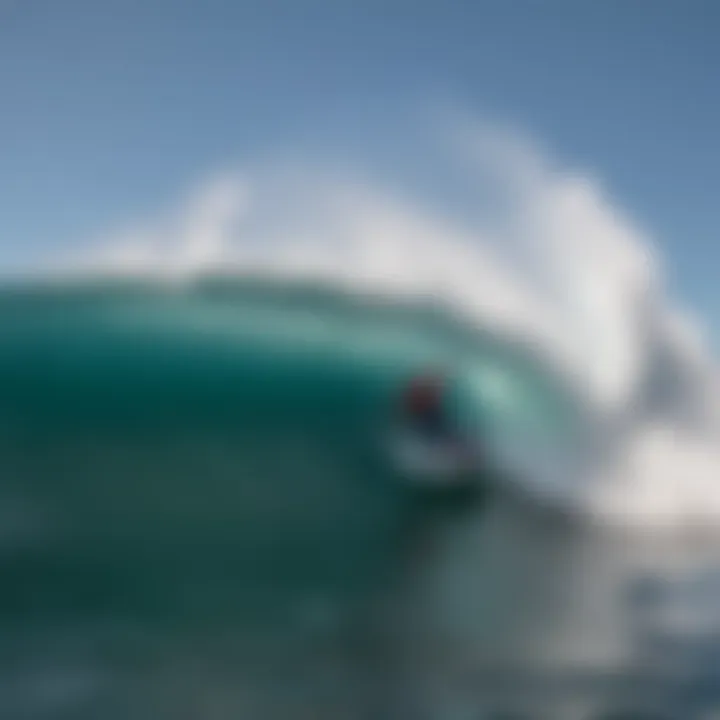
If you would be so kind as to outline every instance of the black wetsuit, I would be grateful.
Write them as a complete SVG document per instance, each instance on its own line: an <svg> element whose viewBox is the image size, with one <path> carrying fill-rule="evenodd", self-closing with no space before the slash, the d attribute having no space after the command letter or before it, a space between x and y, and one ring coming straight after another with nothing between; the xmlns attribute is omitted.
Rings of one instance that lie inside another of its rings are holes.
<svg viewBox="0 0 720 720"><path fill-rule="evenodd" d="M408 413L408 423L410 428L426 439L433 442L448 440L452 439L453 435L451 431L450 425L443 409L440 404L436 404L419 411Z"/></svg>

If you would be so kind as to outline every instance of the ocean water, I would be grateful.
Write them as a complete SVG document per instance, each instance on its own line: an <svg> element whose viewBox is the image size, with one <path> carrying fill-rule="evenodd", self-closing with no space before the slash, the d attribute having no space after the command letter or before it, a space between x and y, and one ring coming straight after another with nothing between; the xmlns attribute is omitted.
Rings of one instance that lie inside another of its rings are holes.
<svg viewBox="0 0 720 720"><path fill-rule="evenodd" d="M209 277L183 285L142 282L17 285L0 294L0 588L0 718L286 718L479 717L482 709L508 702L489 691L483 673L521 667L524 672L624 672L641 647L626 616L627 589L645 563L650 572L688 564L649 536L628 540L541 505L546 482L531 483L520 471L551 477L558 468L570 473L574 455L585 453L593 429L568 388L528 349L464 324L437 305L348 295L317 286ZM427 492L393 466L387 451L396 394L406 378L428 367L444 367L453 379L450 405L460 427L483 441L491 461L488 471L472 478L472 491ZM583 708L616 700L622 693L603 684L590 701L569 693L563 717L585 717ZM538 710L542 703L517 680L506 695Z"/></svg>

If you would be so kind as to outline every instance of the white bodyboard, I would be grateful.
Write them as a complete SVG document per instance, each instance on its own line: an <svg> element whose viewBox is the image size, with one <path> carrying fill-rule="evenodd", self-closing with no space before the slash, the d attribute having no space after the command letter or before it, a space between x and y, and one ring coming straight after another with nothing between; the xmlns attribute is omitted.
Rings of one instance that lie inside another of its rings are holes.
<svg viewBox="0 0 720 720"><path fill-rule="evenodd" d="M478 468L477 459L471 448L465 448L457 443L435 442L424 439L408 432L398 432L393 435L390 445L392 459L398 469L411 474L417 481L424 484L441 486L445 485L462 484L468 480L461 476Z"/></svg>

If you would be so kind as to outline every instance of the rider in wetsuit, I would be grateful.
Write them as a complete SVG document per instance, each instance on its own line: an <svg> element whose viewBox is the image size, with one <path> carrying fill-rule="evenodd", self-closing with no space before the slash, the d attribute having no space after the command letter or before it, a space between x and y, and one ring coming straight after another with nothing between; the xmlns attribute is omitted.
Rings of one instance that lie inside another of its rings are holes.
<svg viewBox="0 0 720 720"><path fill-rule="evenodd" d="M425 374L412 379L406 387L402 396L401 405L403 415L409 428L431 442L450 440L453 436L444 405L444 397L446 386L445 378L439 374Z"/></svg>
<svg viewBox="0 0 720 720"><path fill-rule="evenodd" d="M405 387L401 396L400 409L405 428L430 445L439 445L448 450L453 450L466 459L470 465L477 465L479 448L476 442L470 444L452 417L447 404L449 385L449 379L441 372L426 372L411 379Z"/></svg>

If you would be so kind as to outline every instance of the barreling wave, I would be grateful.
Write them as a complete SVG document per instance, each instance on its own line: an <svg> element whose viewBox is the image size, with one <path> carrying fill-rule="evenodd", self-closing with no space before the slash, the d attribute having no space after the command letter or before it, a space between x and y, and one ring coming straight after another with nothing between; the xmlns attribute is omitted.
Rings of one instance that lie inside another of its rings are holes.
<svg viewBox="0 0 720 720"><path fill-rule="evenodd" d="M297 627L324 627L352 609L382 567L419 507L434 539L447 536L431 523L441 496L428 500L388 460L385 435L399 387L414 372L435 366L449 370L454 381L451 402L455 421L481 441L491 462L477 484L495 498L523 494L531 505L496 504L471 533L452 537L444 554L425 563L442 576L436 588L443 614L471 655L515 648L524 661L529 653L610 656L626 644L617 602L626 581L675 547L652 538L632 549L618 533L585 533L586 520L615 521L629 529L716 527L720 509L717 481L720 395L715 366L690 322L664 294L651 246L585 174L562 172L517 138L462 124L452 130L474 188L433 156L427 176L441 179L429 197L415 204L312 165L256 167L247 177L223 176L169 218L143 225L39 269L41 280L7 284L0 291L0 617L8 628L38 628L44 642L55 620L79 633L92 618L113 618L114 632L135 646L125 624L153 612L164 627L179 618L218 628L223 659L229 630L237 620L253 629L259 614L288 635ZM541 500L579 520L580 533L559 533L535 511ZM164 666L151 639L136 674L147 684L152 665ZM171 699L190 675L179 669L166 682ZM436 593L428 588L416 594L422 603Z"/></svg>
<svg viewBox="0 0 720 720"><path fill-rule="evenodd" d="M203 185L172 213L131 226L103 240L67 250L63 258L50 258L38 272L95 278L129 277L176 290L200 275L222 273L256 285L272 281L264 294L288 295L282 287L302 280L325 300L343 293L366 299L360 314L401 305L404 315L391 330L372 339L359 330L352 343L339 332L348 354L389 363L382 353L406 359L442 353L443 344L462 354L467 405L494 407L494 449L522 486L621 527L715 528L720 506L716 483L720 429L720 386L714 360L703 342L702 329L665 291L659 254L650 242L588 173L560 168L524 139L471 121L456 121L439 137L428 133L419 149L417 133L404 133L383 144L381 160L364 151L360 174L314 161L261 162ZM584 418L549 442L548 400L528 402L548 380L570 397L571 415ZM332 332L319 321L292 319L278 332L307 348L307 337L333 344ZM439 180L428 189L417 172L400 179L404 154L422 157L427 176ZM517 361L485 361L494 345L510 348ZM372 177L396 178L392 188L372 181ZM385 158L391 146L400 157ZM458 323L466 340L457 337Z"/></svg>
<svg viewBox="0 0 720 720"><path fill-rule="evenodd" d="M715 370L685 319L663 295L650 247L585 176L558 172L534 151L496 134L481 131L463 151L479 160L478 176L504 201L479 203L480 216L449 217L454 197L416 205L326 172L284 167L255 168L248 178L223 177L170 217L85 249L40 272L44 280L5 286L0 299L0 409L5 477L5 543L10 548L44 534L71 559L109 556L156 558L148 567L193 566L205 574L208 557L229 558L244 569L232 577L249 588L280 581L312 584L360 577L372 568L411 495L380 450L395 392L408 375L431 364L451 368L456 419L487 446L498 472L484 480L498 492L520 492L579 514L635 524L713 522L717 514L717 386Z"/></svg>

